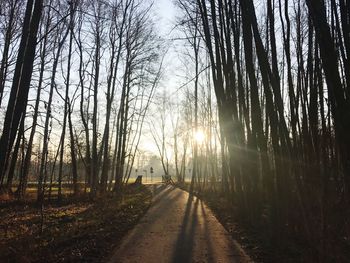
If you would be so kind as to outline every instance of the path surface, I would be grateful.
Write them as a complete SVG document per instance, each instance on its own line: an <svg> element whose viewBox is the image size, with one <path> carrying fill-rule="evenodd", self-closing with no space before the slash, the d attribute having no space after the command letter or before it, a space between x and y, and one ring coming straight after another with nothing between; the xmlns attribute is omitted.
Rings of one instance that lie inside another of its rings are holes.
<svg viewBox="0 0 350 263"><path fill-rule="evenodd" d="M109 262L112 263L120 262L127 263L163 263L210 262L216 263L237 262L252 262L239 246L237 242L232 239L230 235L218 221L207 206L196 197L192 197L186 192L170 186L153 185L154 197L152 205L146 214L140 221L138 225L129 233L115 252Z"/></svg>

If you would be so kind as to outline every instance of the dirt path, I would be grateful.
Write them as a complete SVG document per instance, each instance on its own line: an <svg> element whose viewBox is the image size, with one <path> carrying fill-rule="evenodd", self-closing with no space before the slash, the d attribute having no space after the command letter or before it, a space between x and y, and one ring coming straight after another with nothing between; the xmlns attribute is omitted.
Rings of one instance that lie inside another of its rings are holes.
<svg viewBox="0 0 350 263"><path fill-rule="evenodd" d="M153 185L153 189L155 193L153 203L149 210L139 223L126 237L111 258L110 263L121 262L125 263L129 262L136 263L163 263L172 262L176 263L195 262L252 262L249 258L224 228L217 220L207 206L197 198L191 196L186 192L170 186Z"/></svg>

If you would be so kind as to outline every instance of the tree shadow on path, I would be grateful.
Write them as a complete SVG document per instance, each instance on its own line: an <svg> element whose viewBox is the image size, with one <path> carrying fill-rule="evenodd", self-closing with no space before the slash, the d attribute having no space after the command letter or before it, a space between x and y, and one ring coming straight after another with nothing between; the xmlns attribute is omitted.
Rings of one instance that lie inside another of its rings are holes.
<svg viewBox="0 0 350 263"><path fill-rule="evenodd" d="M194 240L196 228L198 224L198 215L197 210L200 200L191 194L190 193L187 201L186 208L181 227L181 230L178 236L175 249L172 260L173 263L186 262L192 262L192 257L193 249L195 245Z"/></svg>

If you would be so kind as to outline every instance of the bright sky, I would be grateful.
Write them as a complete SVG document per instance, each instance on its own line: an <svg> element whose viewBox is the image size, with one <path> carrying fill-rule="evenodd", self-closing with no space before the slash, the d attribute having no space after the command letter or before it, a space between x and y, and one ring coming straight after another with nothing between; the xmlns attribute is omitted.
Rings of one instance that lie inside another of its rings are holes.
<svg viewBox="0 0 350 263"><path fill-rule="evenodd" d="M175 15L175 8L172 2L172 0L155 0L155 10L161 21L160 21L159 25L156 25L159 27L160 31L163 35L167 35L171 30L174 25Z"/></svg>
<svg viewBox="0 0 350 263"><path fill-rule="evenodd" d="M154 5L153 9L156 15L155 23L156 29L162 38L167 39L172 39L172 30L175 25L175 15L176 10L172 0L154 0ZM180 81L175 75L179 66L180 62L176 53L175 49L173 45L176 44L171 41L169 41L168 51L165 58L163 65L164 74L157 92L159 94L161 94L163 90L167 90L166 94L170 94L175 92L177 87L181 85ZM158 155L158 150L154 140L147 130L149 129L148 125L145 125L142 138L140 145L140 150L141 150Z"/></svg>

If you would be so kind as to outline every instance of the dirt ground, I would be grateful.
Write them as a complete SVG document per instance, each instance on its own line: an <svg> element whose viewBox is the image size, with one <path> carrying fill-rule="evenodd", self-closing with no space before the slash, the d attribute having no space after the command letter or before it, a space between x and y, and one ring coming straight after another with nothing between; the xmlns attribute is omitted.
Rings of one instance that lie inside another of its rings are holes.
<svg viewBox="0 0 350 263"><path fill-rule="evenodd" d="M36 206L32 199L24 202L8 201L0 203L0 262L17 262L21 263L34 262L100 262L105 260L119 243L122 237L135 225L148 209L152 197L150 191L145 187L129 187L126 191L123 199L119 200L112 196L107 196L93 201L83 197L78 200L70 199L65 200L60 204L51 203L45 204L42 218L40 212L40 208Z"/></svg>

